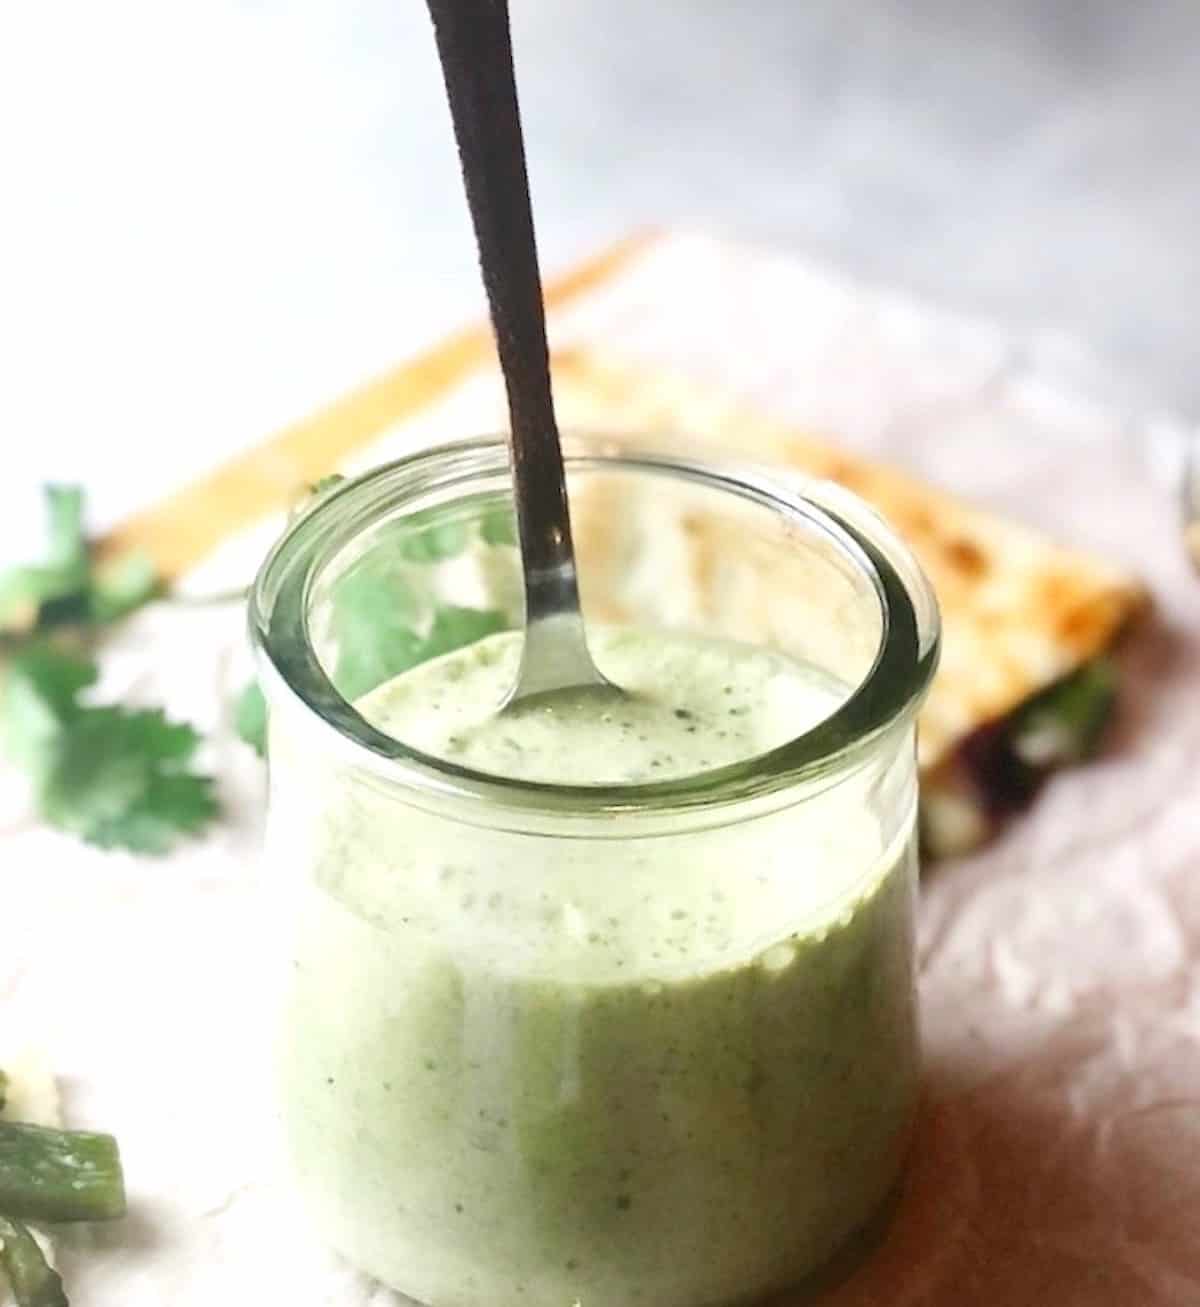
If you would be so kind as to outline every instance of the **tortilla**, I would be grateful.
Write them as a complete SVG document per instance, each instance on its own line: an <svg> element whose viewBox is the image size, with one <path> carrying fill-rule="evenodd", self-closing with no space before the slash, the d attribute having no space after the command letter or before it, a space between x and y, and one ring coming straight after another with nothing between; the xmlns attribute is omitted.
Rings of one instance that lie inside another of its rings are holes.
<svg viewBox="0 0 1200 1307"><path fill-rule="evenodd" d="M1147 597L1137 578L1104 561L1060 545L1041 532L986 511L890 467L871 462L748 409L689 379L635 368L577 349L554 359L555 401L562 429L601 433L622 442L745 463L776 464L806 475L838 482L874 505L909 543L938 594L943 620L942 661L920 721L920 762L926 775L949 769L959 747L982 728L1003 720L1104 653ZM671 519L661 486L653 488L653 503L606 505L583 494L573 498L577 542L584 564L618 560L627 567L632 534L642 521ZM744 638L773 638L772 617L801 601L796 575L774 572ZM697 531L692 524L685 557L678 557L674 582L707 574L733 544L717 531ZM668 578L655 581L666 595Z"/></svg>

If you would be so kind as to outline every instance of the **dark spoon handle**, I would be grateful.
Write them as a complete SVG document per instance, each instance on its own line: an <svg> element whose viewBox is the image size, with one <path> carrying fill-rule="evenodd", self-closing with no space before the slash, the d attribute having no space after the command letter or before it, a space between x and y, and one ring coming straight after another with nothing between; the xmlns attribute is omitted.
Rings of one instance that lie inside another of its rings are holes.
<svg viewBox="0 0 1200 1307"><path fill-rule="evenodd" d="M578 609L578 595L562 456L552 402L544 310L513 64L507 0L427 0L434 26L507 394L511 421L511 449L518 521L526 581L527 628L544 617Z"/></svg>

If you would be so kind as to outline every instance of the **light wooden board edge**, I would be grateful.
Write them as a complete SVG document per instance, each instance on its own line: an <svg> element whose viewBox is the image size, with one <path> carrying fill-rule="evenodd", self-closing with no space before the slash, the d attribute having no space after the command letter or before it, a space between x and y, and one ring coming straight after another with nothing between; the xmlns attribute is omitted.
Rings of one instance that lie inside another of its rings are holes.
<svg viewBox="0 0 1200 1307"><path fill-rule="evenodd" d="M96 543L101 557L136 551L151 557L164 579L172 581L201 560L231 534L290 504L303 486L333 472L348 455L364 447L394 423L414 415L495 355L489 328L475 326L458 331L432 349L375 378L312 415L293 424L117 526ZM546 303L557 309L605 283L657 237L653 229L633 233L546 282Z"/></svg>

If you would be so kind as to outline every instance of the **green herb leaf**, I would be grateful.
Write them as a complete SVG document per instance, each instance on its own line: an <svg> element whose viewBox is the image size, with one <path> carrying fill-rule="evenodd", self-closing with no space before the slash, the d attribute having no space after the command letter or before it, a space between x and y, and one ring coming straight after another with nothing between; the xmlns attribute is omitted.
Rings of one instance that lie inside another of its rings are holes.
<svg viewBox="0 0 1200 1307"><path fill-rule="evenodd" d="M337 637L337 653L333 679L338 691L351 701L419 662L420 639L413 628L419 617L419 603L405 577L385 563L367 561L340 578L334 586L332 627Z"/></svg>
<svg viewBox="0 0 1200 1307"><path fill-rule="evenodd" d="M332 627L337 636L337 651L333 682L344 698L353 701L377 686L424 661L504 629L508 623L500 611L448 606L436 609L430 629L422 636L420 605L407 579L384 564L364 565L355 573L346 574L335 586Z"/></svg>
<svg viewBox="0 0 1200 1307"><path fill-rule="evenodd" d="M447 606L437 610L432 627L422 646L420 661L424 661L473 643L487 636L505 630L508 624L503 614L494 610L485 610L463 607Z"/></svg>
<svg viewBox="0 0 1200 1307"><path fill-rule="evenodd" d="M441 515L432 512L414 515L403 523L404 533L400 540L399 551L402 557L411 562L430 563L442 561L460 554L467 546L469 539L468 526L463 520L441 520Z"/></svg>
<svg viewBox="0 0 1200 1307"><path fill-rule="evenodd" d="M80 488L49 485L44 489L48 522L46 556L41 564L10 569L0 574L0 628L26 630L47 622L78 620L86 614L89 571L86 542L83 532L83 497Z"/></svg>
<svg viewBox="0 0 1200 1307"><path fill-rule="evenodd" d="M95 661L87 657L34 644L13 657L0 675L0 740L11 759L36 781L43 776L51 765L59 739L68 724L81 710L76 700L80 692L95 682L98 674Z"/></svg>
<svg viewBox="0 0 1200 1307"><path fill-rule="evenodd" d="M237 735L261 756L266 756L267 707L264 695L257 681L250 681L239 695L234 708L234 724Z"/></svg>
<svg viewBox="0 0 1200 1307"><path fill-rule="evenodd" d="M482 518L480 524L480 532L482 540L489 545L506 545L513 546L517 544L518 536L515 514L511 508L499 507L488 511Z"/></svg>
<svg viewBox="0 0 1200 1307"><path fill-rule="evenodd" d="M123 847L146 853L164 853L182 836L200 831L217 813L211 779L187 769L200 739L193 727L169 721L161 710L82 705L77 695L97 679L94 661L36 645L15 656L6 671L0 703L0 735L10 756L33 781L41 814L48 822L103 847Z"/></svg>
<svg viewBox="0 0 1200 1307"><path fill-rule="evenodd" d="M130 553L93 570L90 599L90 617L96 623L114 622L141 607L160 593L161 584L153 562L141 553Z"/></svg>
<svg viewBox="0 0 1200 1307"><path fill-rule="evenodd" d="M49 822L104 848L122 847L141 853L158 854L167 852L180 836L200 831L218 813L210 777L189 772L186 767L200 740L190 725L169 722L161 710L131 710L118 706L85 709L58 740L54 763L41 789L41 811Z"/></svg>
<svg viewBox="0 0 1200 1307"><path fill-rule="evenodd" d="M1107 658L1096 658L1035 697L1016 715L1010 734L1014 754L1028 765L1044 770L1085 760L1096 752L1115 703L1117 684L1117 670Z"/></svg>
<svg viewBox="0 0 1200 1307"><path fill-rule="evenodd" d="M82 488L76 485L52 485L45 486L48 520L47 564L52 567L68 568L87 564L87 545L84 529L84 497Z"/></svg>
<svg viewBox="0 0 1200 1307"><path fill-rule="evenodd" d="M84 529L84 496L80 487L48 485L45 489L47 520L46 555L42 563L0 571L0 632L27 634L66 625L88 626L112 621L139 607L158 592L158 582L152 562L141 555L129 555L94 570Z"/></svg>
<svg viewBox="0 0 1200 1307"><path fill-rule="evenodd" d="M385 629L381 628L356 640L347 638L345 633L340 639L335 681L338 691L351 702L393 677L423 661L422 640L410 629L397 626Z"/></svg>
<svg viewBox="0 0 1200 1307"><path fill-rule="evenodd" d="M211 777L189 773L168 773L150 772L140 795L122 811L79 832L88 842L105 849L121 848L140 854L158 856L169 852L181 838L201 833L219 813L219 806L213 792L213 781Z"/></svg>

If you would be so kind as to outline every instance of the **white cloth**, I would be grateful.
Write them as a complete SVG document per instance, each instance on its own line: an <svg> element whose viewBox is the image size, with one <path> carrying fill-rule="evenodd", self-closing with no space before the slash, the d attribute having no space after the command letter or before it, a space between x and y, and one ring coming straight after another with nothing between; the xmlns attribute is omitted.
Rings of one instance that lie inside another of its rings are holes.
<svg viewBox="0 0 1200 1307"><path fill-rule="evenodd" d="M686 234L667 238L551 324L557 341L586 339L720 383L748 399L1131 564L1152 586L1157 611L1130 639L1122 715L1103 759L1055 779L1031 812L985 853L926 875L921 912L921 978L929 1108L900 1213L881 1252L831 1299L844 1307L1018 1307L1172 1307L1200 1300L1200 582L1187 569L1168 479L1155 474L1155 451L1173 449L1169 423L1141 421L1064 388L1035 346L811 266ZM111 659L111 688L156 698L207 729L227 815L214 834L161 862L95 852L12 814L0 838L4 946L0 953L0 1011L5 1028L33 1031L61 1073L67 1119L116 1132L123 1148L132 1206L126 1222L64 1235L59 1256L76 1307L211 1307L216 1304L362 1307L400 1302L327 1254L269 1176L259 994L273 946L255 887L263 768L229 732L229 698L248 668L236 611L158 606L135 621ZM499 388L489 380L469 383L429 415L392 434L361 463L423 440L496 426ZM197 590L249 578L273 525L233 540L188 580Z"/></svg>

